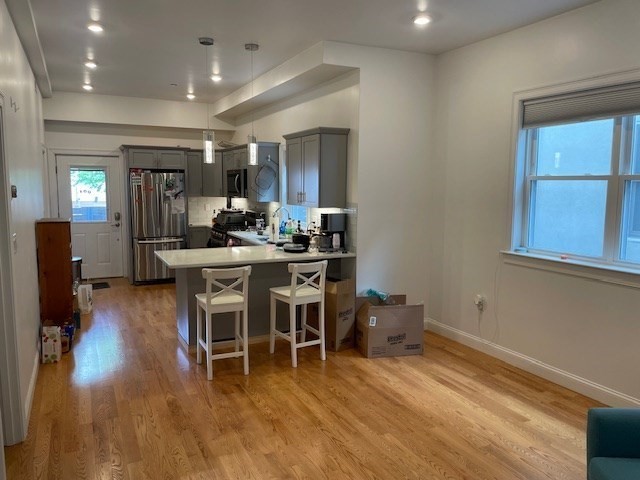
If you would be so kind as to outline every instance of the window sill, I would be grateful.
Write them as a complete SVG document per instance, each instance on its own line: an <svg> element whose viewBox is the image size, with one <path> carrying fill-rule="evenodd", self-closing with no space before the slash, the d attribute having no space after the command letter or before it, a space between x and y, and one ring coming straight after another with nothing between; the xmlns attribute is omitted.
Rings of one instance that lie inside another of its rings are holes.
<svg viewBox="0 0 640 480"><path fill-rule="evenodd" d="M563 259L556 257L526 252L517 252L509 250L499 251L503 257L503 262L506 264L541 270L588 279L605 283L640 289L640 270L610 265L601 265L573 259Z"/></svg>

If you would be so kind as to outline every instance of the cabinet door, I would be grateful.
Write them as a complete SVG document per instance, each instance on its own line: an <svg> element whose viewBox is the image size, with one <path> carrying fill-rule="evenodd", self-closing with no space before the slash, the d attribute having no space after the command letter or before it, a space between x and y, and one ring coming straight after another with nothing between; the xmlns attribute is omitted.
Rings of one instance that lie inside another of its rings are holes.
<svg viewBox="0 0 640 480"><path fill-rule="evenodd" d="M229 170L233 170L237 169L235 162L234 151L224 151L222 154L222 164L223 174L222 178L223 196L226 196L227 188L227 173Z"/></svg>
<svg viewBox="0 0 640 480"><path fill-rule="evenodd" d="M208 227L190 227L188 231L188 248L206 248L210 235L211 229Z"/></svg>
<svg viewBox="0 0 640 480"><path fill-rule="evenodd" d="M248 151L245 147L245 149L239 149L234 151L234 156L236 167L236 168L241 169L246 169L248 165Z"/></svg>
<svg viewBox="0 0 640 480"><path fill-rule="evenodd" d="M223 170L222 163L222 152L215 152L215 164L202 164L202 170L203 174L202 181L202 195L208 197L217 197L224 196L222 182L222 174Z"/></svg>
<svg viewBox="0 0 640 480"><path fill-rule="evenodd" d="M154 169L157 168L157 161L156 150L148 149L130 149L128 153L129 167L134 168Z"/></svg>
<svg viewBox="0 0 640 480"><path fill-rule="evenodd" d="M301 203L302 181L302 145L301 138L296 138L287 140L287 151L286 155L287 169L287 203L290 205L298 205Z"/></svg>
<svg viewBox="0 0 640 480"><path fill-rule="evenodd" d="M302 192L302 200L301 204L306 206L315 207L319 206L319 185L320 163L320 135L311 135L302 138L302 183L303 187Z"/></svg>
<svg viewBox="0 0 640 480"><path fill-rule="evenodd" d="M186 175L187 185L187 195L192 197L197 196L203 196L203 187L204 167L202 159L202 152L187 152L187 171Z"/></svg>
<svg viewBox="0 0 640 480"><path fill-rule="evenodd" d="M183 151L158 150L158 168L163 169L176 169L185 170L185 156Z"/></svg>

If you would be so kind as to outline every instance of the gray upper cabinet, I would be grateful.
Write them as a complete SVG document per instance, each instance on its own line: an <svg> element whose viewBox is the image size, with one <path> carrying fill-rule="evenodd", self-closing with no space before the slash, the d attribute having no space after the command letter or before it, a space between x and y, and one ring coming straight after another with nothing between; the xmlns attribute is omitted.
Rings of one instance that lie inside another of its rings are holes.
<svg viewBox="0 0 640 480"><path fill-rule="evenodd" d="M302 206L324 208L329 207L342 208L346 206L347 144L349 129L320 127L283 136L287 142L287 199L289 204Z"/></svg>
<svg viewBox="0 0 640 480"><path fill-rule="evenodd" d="M248 148L246 144L223 151L222 156L222 191L227 192L227 172L231 170L242 170L246 171L245 197L254 202L264 202L279 201L279 143L267 142L258 142L258 165L248 165Z"/></svg>
<svg viewBox="0 0 640 480"><path fill-rule="evenodd" d="M174 149L158 147L147 147L123 145L121 149L124 153L126 162L129 168L155 169L176 170L184 170L186 167L185 154L185 149Z"/></svg>
<svg viewBox="0 0 640 480"><path fill-rule="evenodd" d="M257 159L257 165L247 165L247 196L250 201L259 202L266 202L279 201L279 144L276 143L258 142ZM246 148L243 152L245 160L247 160L248 152Z"/></svg>
<svg viewBox="0 0 640 480"><path fill-rule="evenodd" d="M222 155L220 151L215 152L215 164L205 164L203 161L203 152L199 150L187 151L187 191L189 196L196 196L215 197L224 196L222 188Z"/></svg>
<svg viewBox="0 0 640 480"><path fill-rule="evenodd" d="M202 151L190 151L186 153L187 161L187 173L186 177L187 195L191 197L203 196L203 166Z"/></svg>
<svg viewBox="0 0 640 480"><path fill-rule="evenodd" d="M215 154L215 164L202 164L202 196L209 197L224 197L225 195L223 188L222 176L223 168L222 153L217 151Z"/></svg>

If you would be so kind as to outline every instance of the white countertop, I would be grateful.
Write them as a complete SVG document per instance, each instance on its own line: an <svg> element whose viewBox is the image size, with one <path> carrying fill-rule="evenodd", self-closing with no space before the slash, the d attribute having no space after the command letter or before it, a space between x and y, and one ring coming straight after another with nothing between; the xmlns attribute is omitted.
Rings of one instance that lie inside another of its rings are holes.
<svg viewBox="0 0 640 480"><path fill-rule="evenodd" d="M287 253L280 249L272 250L274 245L264 246L246 246L222 248L210 248L156 251L155 255L168 267L174 269L194 268L241 265L247 265L263 263L270 263L304 261L312 261L328 259L356 258L355 253L331 253L321 252Z"/></svg>

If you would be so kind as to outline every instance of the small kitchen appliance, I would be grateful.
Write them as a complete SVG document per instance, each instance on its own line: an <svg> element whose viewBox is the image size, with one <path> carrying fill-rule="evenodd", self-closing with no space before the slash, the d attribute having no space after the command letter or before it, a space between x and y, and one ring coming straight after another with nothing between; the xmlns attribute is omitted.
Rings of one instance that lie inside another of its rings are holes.
<svg viewBox="0 0 640 480"><path fill-rule="evenodd" d="M318 238L318 247L321 252L340 250L346 249L345 247L346 213L328 213L326 214L321 214L320 229L320 235ZM334 234L337 234L339 239L339 244L335 247L333 240Z"/></svg>

